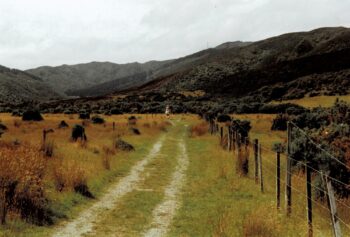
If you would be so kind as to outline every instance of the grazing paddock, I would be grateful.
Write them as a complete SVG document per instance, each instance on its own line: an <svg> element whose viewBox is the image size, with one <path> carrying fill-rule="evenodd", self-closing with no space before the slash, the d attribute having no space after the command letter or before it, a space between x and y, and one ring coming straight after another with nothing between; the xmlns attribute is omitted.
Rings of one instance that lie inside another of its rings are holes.
<svg viewBox="0 0 350 237"><path fill-rule="evenodd" d="M342 96L321 96L309 97L305 97L301 99L290 100L278 101L279 102L275 101L271 102L274 104L285 103L291 103L295 104L308 108L312 108L321 106L322 107L329 107L333 106L337 98L346 102L350 103L350 95L344 95Z"/></svg>
<svg viewBox="0 0 350 237"><path fill-rule="evenodd" d="M137 123L132 126L141 130L141 135L135 136L130 130L128 123L128 116L124 115L110 116L104 116L105 123L97 124L84 120L87 142L79 141L75 142L71 140L72 127L77 124L82 125L83 120L79 119L78 115L48 114L43 115L44 120L39 122L24 121L19 117L13 117L8 114L0 114L0 121L8 128L0 139L1 161L3 162L0 166L0 177L11 176L23 183L24 176L28 176L29 182L33 182L39 179L41 192L38 198L33 194L33 190L28 194L33 201L40 200L45 200L45 207L49 213L51 220L55 223L62 219L73 217L89 203L89 199L83 196L92 198L99 197L100 193L112 182L125 175L133 164L147 153L149 148L168 126L163 115L135 115ZM10 208L6 217L7 224L0 228L0 235L16 235L22 233L29 235L46 235L51 229L30 224L32 222L26 222L20 218L19 212ZM115 149L114 145L118 138L121 138L134 146L136 151L126 152ZM45 144L43 144L43 130L53 129L55 131L46 134ZM62 121L66 122L69 127L58 128ZM4 146L9 146L11 150L16 148L16 152L5 151ZM141 126L146 123L151 126ZM12 156L19 157L11 160ZM6 163L9 159L12 163ZM113 131L113 121L115 126ZM10 155L5 156L6 152Z"/></svg>
<svg viewBox="0 0 350 237"><path fill-rule="evenodd" d="M282 191L281 209L277 211L276 204L275 182L276 158L275 153L262 150L265 193L260 193L260 186L255 183L253 152L243 153L249 156L249 171L243 175L237 168L240 164L235 152L220 147L219 134L213 135L209 134L209 125L195 115L171 115L169 120L163 115L134 115L137 119L130 124L128 119L131 115L103 116L105 123L95 124L85 121L86 142L73 142L70 138L73 125L83 123L76 115L44 115L44 122L24 122L7 114L1 114L1 122L9 128L0 139L2 145L11 147L18 143L26 149L31 148L37 158L37 165L29 166L34 162L28 162L28 166L41 171L35 177L40 179L39 183L43 189L42 197L46 199L54 225L42 226L21 220L19 213L14 209L9 211L5 225L0 226L0 236L65 236L71 232L75 236L151 236L158 233L165 236L307 236L306 211L306 199L305 174L301 172L293 175L292 185L300 192L293 192L291 217L286 217L284 197L285 167L285 155L281 156L281 179ZM256 114L231 115L236 119L249 120L251 125L250 139L258 138L264 148L272 148L275 143L286 141L286 133L282 131L270 131L272 122L276 115ZM321 206L327 204L320 202L314 205L314 236L332 236L329 216L329 212ZM46 139L47 144L52 150L52 156L42 156L42 129L54 129L54 133L48 133ZM118 138L132 145L136 149L115 149ZM349 226L350 218L346 208L338 205L339 214ZM66 121L68 128L57 129L62 120ZM346 226L341 225L344 237L350 234ZM140 129L140 135L135 135L130 128ZM350 206L349 200L343 200L346 205ZM0 167L2 174L7 174Z"/></svg>

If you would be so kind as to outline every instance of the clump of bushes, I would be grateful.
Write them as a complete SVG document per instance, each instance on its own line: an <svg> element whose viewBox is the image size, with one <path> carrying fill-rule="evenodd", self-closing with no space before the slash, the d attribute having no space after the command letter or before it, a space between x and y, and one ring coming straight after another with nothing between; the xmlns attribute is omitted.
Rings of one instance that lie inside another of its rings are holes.
<svg viewBox="0 0 350 237"><path fill-rule="evenodd" d="M134 151L135 149L132 145L119 138L115 143L114 147L118 150L125 151Z"/></svg>
<svg viewBox="0 0 350 237"><path fill-rule="evenodd" d="M91 118L93 124L104 124L105 122L105 121L102 117L98 116L93 116L92 119Z"/></svg>
<svg viewBox="0 0 350 237"><path fill-rule="evenodd" d="M43 118L40 113L39 111L35 110L27 110L29 111L25 111L22 116L22 120L25 121L42 121L43 119Z"/></svg>
<svg viewBox="0 0 350 237"><path fill-rule="evenodd" d="M135 128L130 128L130 131L135 135L141 135L141 133L139 129Z"/></svg>
<svg viewBox="0 0 350 237"><path fill-rule="evenodd" d="M271 130L276 131L286 131L287 129L287 124L288 120L289 120L287 116L282 114L280 114L276 116L273 120Z"/></svg>
<svg viewBox="0 0 350 237"><path fill-rule="evenodd" d="M63 120L59 123L58 128L62 129L63 128L67 128L70 126Z"/></svg>
<svg viewBox="0 0 350 237"><path fill-rule="evenodd" d="M90 113L86 112L83 112L79 113L79 119L90 119Z"/></svg>
<svg viewBox="0 0 350 237"><path fill-rule="evenodd" d="M83 126L79 125L75 125L72 130L72 132L71 137L73 141L77 141L79 138L83 141L86 141L87 139L87 137L85 133L85 128Z"/></svg>
<svg viewBox="0 0 350 237"><path fill-rule="evenodd" d="M0 123L0 130L4 131L8 130L7 126L3 125L5 124Z"/></svg>
<svg viewBox="0 0 350 237"><path fill-rule="evenodd" d="M228 115L224 114L220 115L217 117L217 122L222 123L224 123L231 122L232 118Z"/></svg>
<svg viewBox="0 0 350 237"><path fill-rule="evenodd" d="M331 154L344 164L350 164L350 116L350 105L344 102L338 101L332 108L316 108L310 111L297 116L293 118L293 122L300 128L304 130L302 133L296 126L292 126L292 134L291 155L294 160L303 162L308 161L308 165L314 169L322 171L326 174L335 179L339 180L344 183L350 183L350 170L345 166L331 158L329 154ZM332 182L334 188L338 196L342 198L347 198L350 194L350 190L346 187L336 182ZM321 182L315 182L317 189L321 190L325 189ZM305 168L298 162L293 163L296 169ZM316 173L315 181L322 180L318 172ZM320 198L322 198L322 192L317 192ZM316 147L314 143L320 144ZM319 149L320 145L323 150Z"/></svg>
<svg viewBox="0 0 350 237"><path fill-rule="evenodd" d="M9 129L4 125L1 123L0 124L0 138L2 134L7 130Z"/></svg>

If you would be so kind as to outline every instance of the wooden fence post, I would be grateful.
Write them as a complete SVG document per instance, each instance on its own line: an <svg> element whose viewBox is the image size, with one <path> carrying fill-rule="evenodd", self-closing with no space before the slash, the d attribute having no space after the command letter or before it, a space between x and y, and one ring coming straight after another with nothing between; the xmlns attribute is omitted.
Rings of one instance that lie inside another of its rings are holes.
<svg viewBox="0 0 350 237"><path fill-rule="evenodd" d="M331 181L329 180L327 175L323 175L323 173L321 173L325 180L327 192L327 195L328 203L330 211L332 223L334 235L336 237L341 237L342 235L340 225L338 218L337 207L336 209L336 204L333 187Z"/></svg>
<svg viewBox="0 0 350 237"><path fill-rule="evenodd" d="M47 132L44 128L43 131L43 144L47 143L46 142L46 138Z"/></svg>
<svg viewBox="0 0 350 237"><path fill-rule="evenodd" d="M223 141L223 127L220 127L220 145L222 145Z"/></svg>
<svg viewBox="0 0 350 237"><path fill-rule="evenodd" d="M0 195L1 199L0 204L1 205L0 208L0 221L2 225L6 224L7 205L6 202L6 191L5 187L0 187L0 191L1 191Z"/></svg>
<svg viewBox="0 0 350 237"><path fill-rule="evenodd" d="M286 193L285 191L286 206L287 216L290 216L292 211L291 204L292 204L291 197L292 174L291 165L292 165L290 157L291 156L291 152L292 132L291 124L289 121L287 124L287 135L288 139L287 144L287 158L286 177Z"/></svg>
<svg viewBox="0 0 350 237"><path fill-rule="evenodd" d="M277 151L276 155L277 160L276 171L277 176L276 185L276 193L277 205L277 209L280 209L280 151Z"/></svg>
<svg viewBox="0 0 350 237"><path fill-rule="evenodd" d="M258 147L258 152L259 164L259 168L260 184L261 191L263 194L264 190L263 177L262 160L261 147L261 144L259 144Z"/></svg>
<svg viewBox="0 0 350 237"><path fill-rule="evenodd" d="M231 147L230 148L231 142L231 131L230 126L228 126L227 139L227 150L230 151Z"/></svg>
<svg viewBox="0 0 350 237"><path fill-rule="evenodd" d="M236 152L236 158L239 159L240 151L240 135L238 131L236 131L235 136L235 140L236 146L235 144Z"/></svg>
<svg viewBox="0 0 350 237"><path fill-rule="evenodd" d="M259 173L258 168L258 149L259 143L258 139L255 139L254 142L254 156L255 172L255 183L258 184L259 180L258 173L259 175L258 171Z"/></svg>
<svg viewBox="0 0 350 237"><path fill-rule="evenodd" d="M311 171L309 162L307 162L306 169L306 178L307 204L307 211L308 229L308 236L311 237L313 236L313 232L312 215L312 196L311 177Z"/></svg>

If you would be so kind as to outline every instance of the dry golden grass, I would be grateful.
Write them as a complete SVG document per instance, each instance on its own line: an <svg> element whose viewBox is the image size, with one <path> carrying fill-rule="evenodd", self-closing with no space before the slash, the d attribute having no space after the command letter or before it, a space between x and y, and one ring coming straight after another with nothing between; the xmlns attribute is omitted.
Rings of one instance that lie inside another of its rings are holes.
<svg viewBox="0 0 350 237"><path fill-rule="evenodd" d="M63 194L89 191L88 187L91 182L101 185L105 185L102 179L118 167L118 158L130 156L124 152L117 153L113 147L114 142L117 137L122 137L137 147L142 144L144 140L153 140L170 125L165 122L165 116L159 115L150 116L146 115L134 115L138 120L139 124L149 124L153 126L140 126L141 136L135 136L130 132L127 118L131 115L123 115L103 117L106 121L105 125L96 125L86 121L79 120L77 115L70 115L54 114L44 115L44 122L25 122L8 114L0 114L0 119L9 129L1 136L0 151L0 179L1 187L12 182L18 182L16 189L16 197L26 201L32 201L33 205L41 203L46 205L47 198L45 193L50 193L49 197L52 203L61 200L60 195L67 196ZM85 130L87 137L87 142L72 142L70 138L73 125L82 123L86 126ZM16 211L26 219L25 207L16 206L17 209L11 208L8 219L17 219ZM63 120L67 122L69 128L58 129L59 123ZM43 140L43 130L54 129L53 133L47 133L45 144ZM5 195L6 190L2 188L1 193ZM113 121L116 125L113 131ZM38 206L39 210L44 206Z"/></svg>
<svg viewBox="0 0 350 237"><path fill-rule="evenodd" d="M252 211L251 213L244 218L243 225L243 236L246 237L274 237L281 236L282 233L280 231L280 225L275 214L271 212L271 209L261 208L260 209Z"/></svg>
<svg viewBox="0 0 350 237"><path fill-rule="evenodd" d="M45 197L43 181L47 163L41 152L39 146L33 146L28 144L16 145L10 143L2 142L0 145L0 190L2 197L0 201L2 207L1 222L5 224L6 214L9 210L14 210L22 216L22 218L29 219L35 222L42 222L38 213L45 208L44 206L46 201Z"/></svg>
<svg viewBox="0 0 350 237"><path fill-rule="evenodd" d="M209 128L209 124L206 122L202 122L191 126L189 130L190 136L191 137L195 137L202 136L208 133Z"/></svg>
<svg viewBox="0 0 350 237"><path fill-rule="evenodd" d="M333 106L337 98L338 99L343 100L347 102L350 102L350 95L345 95L343 96L323 96L307 97L300 99L291 100L287 100L280 102L275 101L271 102L274 104L285 103L291 103L300 105L304 107L310 108L322 106L320 107L329 107Z"/></svg>

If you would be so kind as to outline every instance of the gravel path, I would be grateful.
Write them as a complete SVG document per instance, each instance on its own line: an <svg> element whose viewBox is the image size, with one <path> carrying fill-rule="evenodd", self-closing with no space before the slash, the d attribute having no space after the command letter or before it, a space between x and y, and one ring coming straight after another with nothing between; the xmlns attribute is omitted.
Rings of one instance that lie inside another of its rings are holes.
<svg viewBox="0 0 350 237"><path fill-rule="evenodd" d="M54 237L72 236L76 237L81 236L88 233L92 231L95 224L98 220L100 216L104 214L105 211L115 208L119 201L123 196L137 188L139 181L141 181L141 175L144 170L146 165L153 159L157 156L162 146L164 141L164 136L159 141L155 143L149 154L142 160L132 167L129 175L123 178L109 189L94 205L84 211L74 220L65 224L64 226L57 229L56 233L53 234Z"/></svg>
<svg viewBox="0 0 350 237"><path fill-rule="evenodd" d="M164 200L153 210L153 219L151 227L144 235L146 237L158 237L165 236L168 230L174 216L176 212L180 205L179 196L181 190L186 177L185 173L189 164L189 161L187 153L185 144L183 140L178 143L179 149L179 153L177 157L178 164L172 176L170 184L166 187Z"/></svg>

